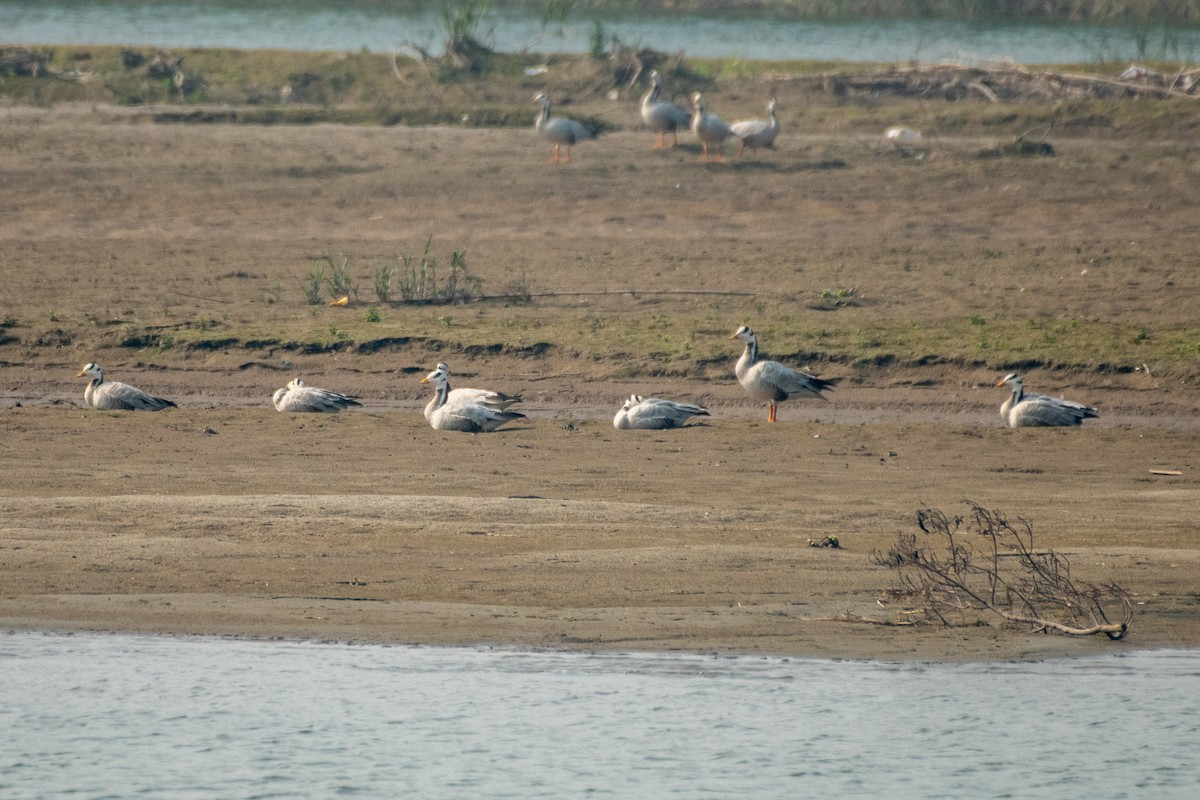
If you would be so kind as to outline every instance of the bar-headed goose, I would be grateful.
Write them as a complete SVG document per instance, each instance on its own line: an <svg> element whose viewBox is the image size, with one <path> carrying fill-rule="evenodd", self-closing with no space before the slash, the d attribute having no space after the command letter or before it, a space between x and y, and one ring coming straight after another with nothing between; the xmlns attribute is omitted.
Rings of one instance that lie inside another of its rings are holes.
<svg viewBox="0 0 1200 800"><path fill-rule="evenodd" d="M450 388L450 370L446 362L439 362L431 375L440 374L449 390L448 395L448 401L473 401L503 410L521 401L520 396L512 396L499 392L485 389L461 387L457 388Z"/></svg>
<svg viewBox="0 0 1200 800"><path fill-rule="evenodd" d="M1010 428L1045 426L1080 426L1084 419L1099 417L1097 410L1075 402L1043 395L1025 393L1022 380L1017 373L1010 373L998 382L996 386L1010 385L1013 394L1001 405L1000 413Z"/></svg>
<svg viewBox="0 0 1200 800"><path fill-rule="evenodd" d="M768 104L768 119L756 119L733 122L730 127L733 136L739 140L737 155L740 159L748 146L756 157L758 148L773 149L775 140L780 130L780 125L776 113L778 108L777 99L772 99Z"/></svg>
<svg viewBox="0 0 1200 800"><path fill-rule="evenodd" d="M163 398L152 396L126 383L105 380L102 369L97 363L87 363L76 377L89 377L90 381L85 389L84 396L86 405L94 409L109 410L156 411L169 407L176 407L176 403Z"/></svg>
<svg viewBox="0 0 1200 800"><path fill-rule="evenodd" d="M657 148L666 148L665 135L669 132L672 136L672 146L678 145L677 130L688 128L692 116L689 112L669 102L659 100L662 82L658 70L650 70L651 89L643 96L641 103L641 116L646 125L658 134Z"/></svg>
<svg viewBox="0 0 1200 800"><path fill-rule="evenodd" d="M307 386L301 379L297 378L288 383L286 387L276 390L272 399L275 408L280 412L333 413L352 406L361 406L360 402L348 396L320 388Z"/></svg>
<svg viewBox="0 0 1200 800"><path fill-rule="evenodd" d="M701 142L703 150L701 160L707 163L710 159L710 150L715 150L716 155L711 160L722 162L721 146L732 133L729 125L718 116L708 113L701 93L695 93L693 97L693 113L691 121L691 129Z"/></svg>
<svg viewBox="0 0 1200 800"><path fill-rule="evenodd" d="M579 141L595 138L595 133L581 123L564 117L550 117L550 101L544 92L536 95L533 101L541 103L541 111L535 119L535 130L543 137L554 143L554 155L551 163L558 164L560 161L561 148L566 147L566 162L571 163L571 147Z"/></svg>
<svg viewBox="0 0 1200 800"><path fill-rule="evenodd" d="M681 427L693 416L708 415L708 411L697 405L658 398L645 398L635 394L626 399L623 405L614 418L613 424L618 430L639 429L669 429Z"/></svg>
<svg viewBox="0 0 1200 800"><path fill-rule="evenodd" d="M823 379L770 360L759 360L757 336L749 327L743 325L729 338L742 340L745 344L744 352L738 360L735 369L738 381L753 399L768 402L768 422L776 422L777 404L792 395L805 395L821 397L824 390L833 388L840 378Z"/></svg>
<svg viewBox="0 0 1200 800"><path fill-rule="evenodd" d="M424 413L432 428L443 431L492 432L507 423L525 417L521 413L490 405L464 397L457 399L449 399L450 389L446 376L438 370L434 370L420 382L432 384L435 390L434 398L425 406Z"/></svg>

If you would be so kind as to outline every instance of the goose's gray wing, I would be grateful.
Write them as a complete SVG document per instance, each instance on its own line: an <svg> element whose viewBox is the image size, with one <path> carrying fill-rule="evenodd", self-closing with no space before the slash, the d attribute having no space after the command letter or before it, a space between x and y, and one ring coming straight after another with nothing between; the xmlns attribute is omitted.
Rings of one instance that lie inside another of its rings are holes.
<svg viewBox="0 0 1200 800"><path fill-rule="evenodd" d="M541 132L546 138L569 146L574 144L578 141L595 138L595 134L587 127L580 123L564 117L551 117L543 124Z"/></svg>
<svg viewBox="0 0 1200 800"><path fill-rule="evenodd" d="M501 392L483 389L465 387L452 389L449 394L448 402L474 402L495 407L502 410L521 401L521 397L508 395Z"/></svg>
<svg viewBox="0 0 1200 800"><path fill-rule="evenodd" d="M832 388L840 379L836 378L822 379L808 373L790 368L774 361L762 361L757 363L751 373L750 378L762 394L771 396L778 402L793 394L804 394L821 397L823 391Z"/></svg>
<svg viewBox="0 0 1200 800"><path fill-rule="evenodd" d="M107 410L126 410L155 411L170 407L176 407L175 403L166 399L150 395L128 384L110 381L101 384L93 393L93 404L95 408Z"/></svg>
<svg viewBox="0 0 1200 800"><path fill-rule="evenodd" d="M643 120L655 131L671 132L681 129L687 129L691 121L691 114L681 108L670 103L662 102L653 102L645 106L643 110Z"/></svg>
<svg viewBox="0 0 1200 800"><path fill-rule="evenodd" d="M347 396L321 388L304 386L291 388L276 404L277 409L281 411L303 413L333 413L349 407L362 405L356 400Z"/></svg>
<svg viewBox="0 0 1200 800"><path fill-rule="evenodd" d="M1098 417L1098 413L1094 409L1075 402L1039 395L1027 395L1025 399L1014 407L1010 413L1013 427L1064 427L1081 425L1085 418Z"/></svg>
<svg viewBox="0 0 1200 800"><path fill-rule="evenodd" d="M448 403L433 413L430 422L435 429L449 431L476 432L491 432L508 423L525 417L523 414L477 403L463 402L459 403Z"/></svg>
<svg viewBox="0 0 1200 800"><path fill-rule="evenodd" d="M692 128L694 132L700 139L710 142L722 142L732 134L729 124L719 117L706 112L697 117L693 116Z"/></svg>
<svg viewBox="0 0 1200 800"><path fill-rule="evenodd" d="M657 398L646 398L629 409L627 415L629 427L641 429L667 429L681 427L693 416L708 415L706 410L696 405Z"/></svg>
<svg viewBox="0 0 1200 800"><path fill-rule="evenodd" d="M770 128L770 122L766 120L748 120L735 122L730 125L730 129L733 135L739 138L744 139L765 133Z"/></svg>

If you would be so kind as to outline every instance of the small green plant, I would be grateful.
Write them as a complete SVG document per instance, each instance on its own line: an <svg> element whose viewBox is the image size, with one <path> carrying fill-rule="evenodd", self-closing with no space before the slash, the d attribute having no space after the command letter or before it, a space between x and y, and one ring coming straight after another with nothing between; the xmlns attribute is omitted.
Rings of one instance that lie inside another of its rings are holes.
<svg viewBox="0 0 1200 800"><path fill-rule="evenodd" d="M272 282L268 294L268 304L277 304L281 301L283 292L283 283L279 278L275 278Z"/></svg>
<svg viewBox="0 0 1200 800"><path fill-rule="evenodd" d="M55 311L51 310L48 314L49 321L56 322L58 321L58 317Z"/></svg>
<svg viewBox="0 0 1200 800"><path fill-rule="evenodd" d="M565 22L577 4L577 0L543 0L540 15L542 27L546 27L553 22Z"/></svg>
<svg viewBox="0 0 1200 800"><path fill-rule="evenodd" d="M378 323L382 319L379 311L377 307L371 304L366 311L364 319L369 323Z"/></svg>
<svg viewBox="0 0 1200 800"><path fill-rule="evenodd" d="M482 279L470 274L466 259L466 249L453 251L451 258L451 269L444 290L441 294L441 300L449 302L467 301L478 294L482 284Z"/></svg>
<svg viewBox="0 0 1200 800"><path fill-rule="evenodd" d="M405 254L401 256L404 267L400 280L399 289L404 302L418 302L428 300L436 286L436 263L430 253L432 240L431 234L427 239L419 264L414 257Z"/></svg>
<svg viewBox="0 0 1200 800"><path fill-rule="evenodd" d="M441 10L443 32L445 36L444 46L447 58L441 63L448 68L442 79L450 79L454 77L451 64L470 73L480 73L486 71L492 51L481 42L479 31L490 5L490 0L462 0L458 2L443 2Z"/></svg>
<svg viewBox="0 0 1200 800"><path fill-rule="evenodd" d="M526 265L523 260L519 268L519 273L513 276L506 282L502 288L502 295L507 299L523 302L528 302L532 300L532 295L528 285L526 273Z"/></svg>
<svg viewBox="0 0 1200 800"><path fill-rule="evenodd" d="M320 304L321 300L321 292L325 282L325 269L323 264L319 261L313 263L313 265L307 278L301 283L301 287L304 292L308 304L315 306Z"/></svg>
<svg viewBox="0 0 1200 800"><path fill-rule="evenodd" d="M374 288L377 299L382 303L389 303L393 287L393 283L397 269L397 265L392 262L385 262L376 266L373 274L374 282Z"/></svg>
<svg viewBox="0 0 1200 800"><path fill-rule="evenodd" d="M465 249L454 251L451 257L449 274L441 285L438 280L436 258L431 254L432 240L432 235L427 240L420 260L408 255L401 255L403 267L398 286L403 301L409 303L445 303L466 302L479 295L483 279L470 273Z"/></svg>
<svg viewBox="0 0 1200 800"><path fill-rule="evenodd" d="M602 24L598 19L593 21L593 28L589 38L589 56L595 60L602 60L605 56L605 52L607 41L605 32Z"/></svg>
<svg viewBox="0 0 1200 800"><path fill-rule="evenodd" d="M337 300L343 297L356 296L356 291L349 270L349 258L341 254L336 258L329 256L324 257L331 270L327 280L328 289L332 299Z"/></svg>

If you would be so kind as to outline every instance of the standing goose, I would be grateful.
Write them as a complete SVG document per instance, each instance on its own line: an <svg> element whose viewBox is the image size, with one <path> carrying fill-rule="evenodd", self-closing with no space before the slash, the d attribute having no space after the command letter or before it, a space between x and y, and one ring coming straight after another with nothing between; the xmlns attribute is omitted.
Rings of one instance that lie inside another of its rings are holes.
<svg viewBox="0 0 1200 800"><path fill-rule="evenodd" d="M614 427L619 430L638 429L669 429L681 427L693 416L708 415L708 411L697 405L656 398L644 398L636 394L630 396L625 402L614 418Z"/></svg>
<svg viewBox="0 0 1200 800"><path fill-rule="evenodd" d="M474 432L492 432L507 423L526 416L517 412L465 398L451 400L449 385L445 375L436 369L421 380L422 383L430 383L434 386L435 394L424 410L424 414L434 430Z"/></svg>
<svg viewBox="0 0 1200 800"><path fill-rule="evenodd" d="M656 148L666 148L665 135L670 132L673 140L671 147L678 145L677 130L689 127L692 116L689 112L669 102L658 100L661 89L661 78L657 70L650 70L651 89L643 96L641 103L641 115L643 120L658 136Z"/></svg>
<svg viewBox="0 0 1200 800"><path fill-rule="evenodd" d="M535 119L535 130L543 137L554 143L555 148L552 163L556 164L560 163L560 152L562 147L566 147L566 162L571 163L571 147L579 141L595 138L595 133L577 121L567 118L550 116L550 101L544 92L536 95L533 101L541 103L541 112Z"/></svg>
<svg viewBox="0 0 1200 800"><path fill-rule="evenodd" d="M823 397L822 391L833 388L840 378L822 379L807 373L789 368L775 361L759 359L757 336L749 327L743 325L729 338L743 340L746 349L736 363L735 372L739 382L753 399L768 402L768 422L776 422L777 403L786 400L790 395L797 394Z"/></svg>
<svg viewBox="0 0 1200 800"><path fill-rule="evenodd" d="M95 409L108 410L157 411L169 407L176 407L175 403L166 399L149 395L131 385L120 382L110 382L105 380L101 367L94 363L87 363L76 377L91 377L85 390L84 397L86 405Z"/></svg>
<svg viewBox="0 0 1200 800"><path fill-rule="evenodd" d="M708 162L710 158L710 148L715 149L716 155L714 161L722 162L721 145L732 133L729 124L715 115L708 113L701 93L695 93L693 97L693 114L691 120L691 128L702 144L703 150L701 161Z"/></svg>
<svg viewBox="0 0 1200 800"><path fill-rule="evenodd" d="M1096 418L1100 415L1095 409L1072 401L1036 394L1028 394L1024 392L1022 379L1014 372L997 382L996 387L1007 385L1012 387L1011 397L1004 402L999 411L1010 428L1046 426L1057 426L1061 427L1080 426L1085 418Z"/></svg>
<svg viewBox="0 0 1200 800"><path fill-rule="evenodd" d="M439 362L431 375L440 374L448 389L448 401L453 402L471 401L494 407L503 410L520 401L520 397L485 389L471 388L450 388L449 376L450 372L448 365L444 362Z"/></svg>
<svg viewBox="0 0 1200 800"><path fill-rule="evenodd" d="M765 120L761 119L738 121L730 125L732 135L739 139L737 155L741 158L746 147L750 147L753 155L757 156L758 147L773 149L775 140L780 130L780 125L776 114L778 107L777 100L773 98L768 104L769 118Z"/></svg>
<svg viewBox="0 0 1200 800"><path fill-rule="evenodd" d="M272 399L275 408L281 412L333 413L352 406L361 406L360 402L350 397L321 388L307 386L301 379L297 378L288 383L286 387L276 390Z"/></svg>

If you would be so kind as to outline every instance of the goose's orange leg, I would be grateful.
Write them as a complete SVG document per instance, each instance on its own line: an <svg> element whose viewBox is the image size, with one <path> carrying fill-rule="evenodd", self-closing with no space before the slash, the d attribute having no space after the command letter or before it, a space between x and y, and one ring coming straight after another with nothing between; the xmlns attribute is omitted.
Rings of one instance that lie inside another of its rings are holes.
<svg viewBox="0 0 1200 800"><path fill-rule="evenodd" d="M769 411L768 422L772 423L776 422L777 405L773 402L769 402Z"/></svg>

